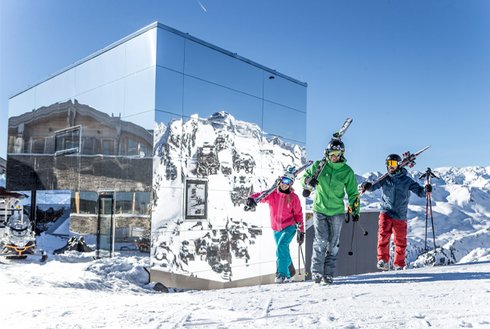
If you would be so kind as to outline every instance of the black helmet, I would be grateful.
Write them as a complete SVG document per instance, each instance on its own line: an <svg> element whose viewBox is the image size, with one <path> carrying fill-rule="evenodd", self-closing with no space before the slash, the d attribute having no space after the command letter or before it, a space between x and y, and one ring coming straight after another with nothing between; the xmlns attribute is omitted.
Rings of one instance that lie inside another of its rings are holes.
<svg viewBox="0 0 490 329"><path fill-rule="evenodd" d="M402 160L400 156L396 154L391 154L387 156L385 163L387 167L390 167L399 168L399 164Z"/></svg>
<svg viewBox="0 0 490 329"><path fill-rule="evenodd" d="M333 150L339 150L343 152L345 151L345 147L343 142L341 140L337 139L332 139L327 146L326 150L327 152Z"/></svg>
<svg viewBox="0 0 490 329"><path fill-rule="evenodd" d="M386 159L386 163L389 160L399 161L398 162L402 161L401 157L399 155L395 154L389 154Z"/></svg>

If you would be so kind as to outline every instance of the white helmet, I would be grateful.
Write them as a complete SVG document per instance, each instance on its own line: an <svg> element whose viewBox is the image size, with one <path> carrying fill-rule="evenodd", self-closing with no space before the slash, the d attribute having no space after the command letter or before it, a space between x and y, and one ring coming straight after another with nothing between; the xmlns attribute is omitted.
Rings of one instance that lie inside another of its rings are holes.
<svg viewBox="0 0 490 329"><path fill-rule="evenodd" d="M288 185L292 185L293 184L295 180L295 174L287 170L283 175L281 178L281 182Z"/></svg>

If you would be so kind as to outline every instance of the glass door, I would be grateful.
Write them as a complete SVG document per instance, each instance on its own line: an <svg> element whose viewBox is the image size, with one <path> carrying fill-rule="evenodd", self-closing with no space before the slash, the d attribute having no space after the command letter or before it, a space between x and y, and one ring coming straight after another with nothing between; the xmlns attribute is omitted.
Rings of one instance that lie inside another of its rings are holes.
<svg viewBox="0 0 490 329"><path fill-rule="evenodd" d="M99 194L98 201L98 214L97 231L96 254L96 258L109 257L113 257L114 255L115 224L114 221L114 202L113 193L103 193Z"/></svg>

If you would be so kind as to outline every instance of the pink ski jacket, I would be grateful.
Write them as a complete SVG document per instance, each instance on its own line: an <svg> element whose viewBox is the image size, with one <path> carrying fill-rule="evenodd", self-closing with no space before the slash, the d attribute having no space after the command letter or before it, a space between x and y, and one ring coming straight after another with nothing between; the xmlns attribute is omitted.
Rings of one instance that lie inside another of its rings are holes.
<svg viewBox="0 0 490 329"><path fill-rule="evenodd" d="M277 189L260 201L269 203L270 212L271 228L276 232L280 231L289 226L299 223L299 227L302 232L304 232L304 228L302 207L299 198L292 188L290 194L281 193ZM251 197L255 198L260 195L261 192L251 195Z"/></svg>

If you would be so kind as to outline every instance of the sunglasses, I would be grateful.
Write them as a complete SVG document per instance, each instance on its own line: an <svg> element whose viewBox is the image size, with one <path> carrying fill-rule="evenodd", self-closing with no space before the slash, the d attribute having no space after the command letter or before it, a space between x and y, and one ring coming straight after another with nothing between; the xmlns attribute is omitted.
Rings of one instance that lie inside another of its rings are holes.
<svg viewBox="0 0 490 329"><path fill-rule="evenodd" d="M282 177L281 179L281 183L287 185L291 185L293 184L293 180L289 178L285 177Z"/></svg>
<svg viewBox="0 0 490 329"><path fill-rule="evenodd" d="M333 155L337 157L338 157L342 155L342 151L340 150L330 150L328 153L329 156Z"/></svg>
<svg viewBox="0 0 490 329"><path fill-rule="evenodd" d="M387 166L391 167L395 167L395 169L398 165L398 161L394 160L387 160Z"/></svg>

